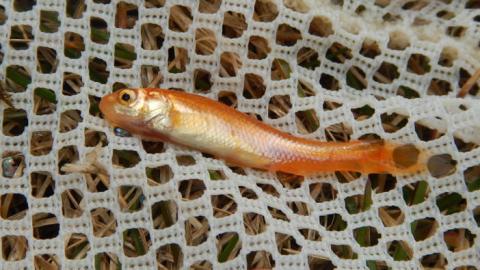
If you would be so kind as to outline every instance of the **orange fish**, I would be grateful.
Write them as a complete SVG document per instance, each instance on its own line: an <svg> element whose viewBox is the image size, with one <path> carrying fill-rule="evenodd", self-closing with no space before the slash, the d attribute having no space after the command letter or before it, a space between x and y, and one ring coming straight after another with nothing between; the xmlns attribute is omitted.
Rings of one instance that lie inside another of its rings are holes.
<svg viewBox="0 0 480 270"><path fill-rule="evenodd" d="M146 140L169 142L187 147L213 155L235 165L289 173L303 176L328 171L354 171L366 173L408 173L417 171L423 168L419 160L420 151L412 146L398 146L388 142L378 141L324 142L296 137L273 128L264 123L219 102L197 95L173 90L141 88L137 89L126 89L104 96L100 103L100 109L110 123Z"/></svg>

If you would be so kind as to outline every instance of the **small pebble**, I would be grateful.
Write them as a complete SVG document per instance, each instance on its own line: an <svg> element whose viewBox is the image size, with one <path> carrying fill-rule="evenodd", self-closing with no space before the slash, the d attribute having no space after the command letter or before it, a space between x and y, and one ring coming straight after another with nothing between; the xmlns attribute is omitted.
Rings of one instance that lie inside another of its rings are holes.
<svg viewBox="0 0 480 270"><path fill-rule="evenodd" d="M121 137L131 137L131 134L127 131L123 129L116 127L115 126L114 131L115 135Z"/></svg>
<svg viewBox="0 0 480 270"><path fill-rule="evenodd" d="M16 164L16 163L13 157L7 157L2 160L2 168L3 176L5 177L12 178L17 170L19 164Z"/></svg>

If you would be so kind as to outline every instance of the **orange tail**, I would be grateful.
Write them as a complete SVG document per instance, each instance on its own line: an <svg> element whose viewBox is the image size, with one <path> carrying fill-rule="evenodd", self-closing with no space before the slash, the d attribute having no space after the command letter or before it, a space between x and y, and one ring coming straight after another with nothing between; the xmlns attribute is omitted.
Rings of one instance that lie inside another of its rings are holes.
<svg viewBox="0 0 480 270"><path fill-rule="evenodd" d="M419 171L425 169L425 152L417 149L414 145L398 145L378 140L380 141L354 141L342 143L320 143L318 146L319 150L313 153L311 157L295 159L291 161L274 164L270 169L276 171L280 171L300 175L309 175L321 172L344 171L352 171L364 173L376 173L405 174Z"/></svg>

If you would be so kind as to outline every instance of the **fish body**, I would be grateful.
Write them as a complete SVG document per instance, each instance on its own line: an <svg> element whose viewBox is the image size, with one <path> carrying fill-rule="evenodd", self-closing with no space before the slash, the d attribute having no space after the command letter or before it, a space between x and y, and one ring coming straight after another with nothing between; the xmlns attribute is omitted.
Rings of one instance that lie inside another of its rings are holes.
<svg viewBox="0 0 480 270"><path fill-rule="evenodd" d="M100 108L105 117L110 123L146 140L170 142L211 154L232 164L272 171L280 171L300 175L308 175L320 172L333 171L355 171L367 173L394 173L411 172L419 169L419 164L409 158L400 167L397 161L396 154L401 147L382 141L325 142L297 137L273 128L264 123L221 103L202 96L173 90L141 88L137 89L126 89L104 96L100 103ZM399 159L405 159L405 155L416 154L399 152Z"/></svg>

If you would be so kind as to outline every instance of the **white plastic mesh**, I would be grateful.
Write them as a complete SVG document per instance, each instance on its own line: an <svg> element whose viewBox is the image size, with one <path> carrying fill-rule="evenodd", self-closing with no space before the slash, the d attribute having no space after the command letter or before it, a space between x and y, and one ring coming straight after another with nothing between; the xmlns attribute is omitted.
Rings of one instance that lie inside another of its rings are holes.
<svg viewBox="0 0 480 270"><path fill-rule="evenodd" d="M15 3L20 1L0 0L6 18L0 18L0 77L5 81L8 67L17 65L26 68L32 79L24 92L11 93L14 107L27 111L28 126L17 136L0 135L1 156L18 151L26 158L23 173L13 177L0 176L0 192L3 204L10 193L25 196L28 206L24 216L16 220L3 213L0 222L2 245L1 269L30 269L39 265L43 254L56 255L56 264L65 269L94 269L97 255L106 252L117 257L123 269L160 267L165 245L177 244L182 255L181 266L186 268L205 259L213 268L232 269L274 266L279 269L335 266L339 269L373 269L374 262L395 269L421 269L427 255L440 253L446 260L448 269L464 266L480 266L479 188L467 187L467 174L480 166L480 148L461 150L461 143L480 145L480 104L476 99L478 85L463 99L455 98L465 82L461 74L473 74L480 66L480 11L478 1L311 1L301 4L296 1L274 1L279 14L271 23L253 20L255 1L223 0L217 12L210 14L200 13L198 1L167 0L162 7L152 8L142 1L123 1L138 7L138 17L132 29L122 29L116 22L120 1L79 1L87 7L73 19L68 5L78 1L38 0L30 11L15 11ZM211 74L212 89L200 93L217 100L221 91L234 92L239 110L256 114L273 126L298 135L325 140L333 127L350 128L353 139L372 133L386 139L414 143L436 155L448 154L456 163L451 170L434 176L429 172L386 180L393 187L377 193L371 176L364 175L348 183L333 173L307 178L297 186L282 185L276 175L244 168L245 175L234 172L221 161L206 157L199 153L169 145L161 153L147 154L140 139L116 136L104 120L91 114L94 98L110 92L117 81L131 87L147 86L141 75L145 64L158 68L163 80L160 87L193 90L196 70L201 69ZM86 130L104 132L109 143L99 150L98 162L104 166L109 176L109 183L103 192L92 192L87 185L88 174L59 172L66 146L78 150L79 162L85 164L95 147L85 145ZM133 228L144 229L150 243L144 256L130 257L125 250L126 231ZM218 262L217 235L236 232L241 243L238 255L226 262ZM246 29L239 38L230 38L221 34L224 17L229 10L245 16ZM142 24L159 24L164 34L163 46L157 50L142 49ZM53 89L57 100L52 114L36 115L34 92L37 88ZM177 5L186 6L191 12L192 22L184 33L169 29L169 12ZM201 216L209 224L205 242L195 246L189 245L187 219ZM197 55L195 30L200 28L210 29L215 35L217 46L212 55ZM108 208L116 225L107 237L96 237L94 212L99 208ZM32 174L49 171L54 181L53 193L47 198L34 197L37 187L32 181ZM132 44L137 58L131 67L119 68L114 59L115 43ZM160 200L177 205L173 225L161 229L154 222ZM125 211L125 202L119 200L123 186L137 186L143 195L140 210ZM301 134L296 112L313 109L319 120L320 128L309 134ZM172 46L183 48L189 53L184 72L169 73L169 50ZM39 131L50 131L54 142L50 152L40 155L33 155L32 135ZM270 99L278 95L288 95L292 108L282 117L273 120L268 115ZM64 54L66 32L72 32L82 36L85 48L78 60ZM12 29L18 25L31 25L32 40L24 51L12 46ZM346 208L351 196L364 195L367 183L374 186L369 209L355 213ZM247 73L261 76L266 92L261 98L246 98L244 91ZM57 70L47 74L39 67L38 47L47 47L56 51ZM264 59L252 59L248 56L250 36L264 37L271 50ZM35 222L43 212L54 216L52 223L59 225L58 236L43 240L36 230L46 225ZM92 40L90 23L93 16L106 21L110 37L105 45ZM280 24L286 24L299 30L302 37L291 46L278 45L277 34ZM165 165L171 168L174 176L162 185L151 185L145 170ZM221 56L225 51L238 54L242 66L229 77L222 76ZM297 54L304 46L318 52L319 65L312 70L299 65ZM182 197L183 180L199 179L205 187L200 197L192 200ZM62 94L65 72L78 74L84 84L77 95ZM94 82L89 71L93 57L103 60L110 75L105 83ZM115 154L120 150L132 150L140 157L139 162L133 168L118 168ZM57 11L60 25L52 34L41 31L41 11ZM456 193L465 201L455 213L445 213L438 201L445 195ZM215 218L218 194L228 196L237 206L231 215ZM288 79L272 80L271 72L273 59L284 59L292 71ZM86 238L86 258L72 258L66 247L71 245L73 235ZM248 212L264 216L266 230L252 236L245 217ZM404 200L402 194L427 183L426 200L415 205ZM330 35L320 36L310 33L310 24L316 15L331 23ZM79 109L82 118L66 132L59 129L63 112ZM394 132L385 127L385 115L394 112L408 119L404 127ZM27 249L17 258L5 258L13 244L7 242L7 236L16 236L17 242L27 239ZM420 220L434 224L426 239L415 239L411 223ZM434 140L423 141L417 136L419 124L445 134ZM362 230L378 231L377 241L369 246L361 246L358 236ZM402 241L404 249L411 251L408 260L396 261L392 241ZM375 110L374 114L366 120L355 119L352 110L367 104ZM343 231L332 231L325 224L329 214L347 223ZM257 265L251 255L262 250L271 255L271 265ZM377 71L385 62L397 70L395 78L381 78ZM79 194L77 212L71 211L66 193L75 188ZM324 87L321 78L326 73L338 81L338 92ZM363 50L365 42L376 41L379 54L368 58ZM303 97L296 93L299 82L311 85L315 95ZM451 90L439 98L431 80L439 80ZM342 59L329 56L329 50L335 42L344 47ZM406 100L397 89L404 87L416 91L420 98ZM424 67L412 68L409 60L415 54L426 62ZM322 239L307 239L300 229L317 231ZM466 242L452 249L451 238L468 235ZM364 85L350 82L352 73L360 72ZM181 165L179 156L193 156L193 165ZM212 171L223 172L225 180L210 180ZM348 245L357 256L349 256L337 251ZM297 246L281 246L287 236L292 236ZM308 215L296 214L306 207ZM298 7L306 13L295 12L291 7ZM325 103L340 105L331 110ZM8 107L1 102L0 109L4 112ZM5 127L7 120L1 117L0 124ZM417 11L408 5L422 5Z"/></svg>

